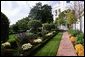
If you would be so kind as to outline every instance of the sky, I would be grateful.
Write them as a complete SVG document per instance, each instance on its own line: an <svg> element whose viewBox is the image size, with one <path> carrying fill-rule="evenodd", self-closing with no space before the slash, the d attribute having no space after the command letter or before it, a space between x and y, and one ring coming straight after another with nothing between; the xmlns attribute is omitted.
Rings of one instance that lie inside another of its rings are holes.
<svg viewBox="0 0 85 57"><path fill-rule="evenodd" d="M56 4L58 4L58 1L1 1L1 12L5 14L8 18L10 22L10 25L14 24L19 20L23 18L28 16L31 9L36 3L41 2L43 4L41 5L47 4L52 6L52 7Z"/></svg>

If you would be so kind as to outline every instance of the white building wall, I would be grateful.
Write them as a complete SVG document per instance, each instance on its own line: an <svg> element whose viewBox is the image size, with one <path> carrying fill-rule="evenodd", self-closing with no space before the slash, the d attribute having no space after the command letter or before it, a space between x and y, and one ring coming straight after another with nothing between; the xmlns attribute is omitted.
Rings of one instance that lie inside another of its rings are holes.
<svg viewBox="0 0 85 57"><path fill-rule="evenodd" d="M70 3L66 3L66 1L60 1L60 4L56 4L53 8L52 10L53 16L54 21L55 21L59 14L59 12L57 12L57 17L55 11L56 10L60 9L61 11L61 12L69 8L70 5L72 7L74 5L74 1L70 1ZM84 16L82 16L82 31L84 34ZM76 27L76 29L80 30L80 22L77 22ZM66 27L62 26L58 27L62 29L64 28L67 29ZM75 25L73 23L73 29L75 29ZM83 4L84 4L84 3L83 2Z"/></svg>
<svg viewBox="0 0 85 57"><path fill-rule="evenodd" d="M54 22L55 20L58 16L59 14L58 10L59 10L60 8L61 12L69 8L68 7L68 6L73 4L73 1L70 1L70 3L66 3L66 1L59 1L60 3L55 5L52 10ZM55 11L57 10L57 17Z"/></svg>
<svg viewBox="0 0 85 57"><path fill-rule="evenodd" d="M84 34L84 16L81 17L82 21L82 31ZM78 19L78 22L76 24L76 29L79 30L80 30L80 23ZM73 24L73 29L75 29L75 24Z"/></svg>

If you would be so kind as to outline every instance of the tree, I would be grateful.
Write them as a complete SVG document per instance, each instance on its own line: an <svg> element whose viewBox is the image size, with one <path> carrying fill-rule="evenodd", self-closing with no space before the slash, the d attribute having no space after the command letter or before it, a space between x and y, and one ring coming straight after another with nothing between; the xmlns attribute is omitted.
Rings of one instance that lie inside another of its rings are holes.
<svg viewBox="0 0 85 57"><path fill-rule="evenodd" d="M58 25L65 25L66 24L65 15L64 10L63 13L62 11L56 19L55 23Z"/></svg>
<svg viewBox="0 0 85 57"><path fill-rule="evenodd" d="M19 31L26 31L28 29L27 25L29 21L29 19L30 18L26 17L22 19L17 22L16 23L17 27L18 26Z"/></svg>
<svg viewBox="0 0 85 57"><path fill-rule="evenodd" d="M80 20L80 31L82 31L82 19L81 21L82 14L84 11L84 1L74 1L73 6L69 6L69 8L75 11L75 17Z"/></svg>
<svg viewBox="0 0 85 57"><path fill-rule="evenodd" d="M75 12L72 10L68 9L64 11L59 14L58 19L57 17L55 23L57 23L57 25L62 25L60 24L65 25L65 24L69 27L67 28L71 28L72 24L76 22L76 18L74 14Z"/></svg>
<svg viewBox="0 0 85 57"><path fill-rule="evenodd" d="M18 32L19 29L17 24L15 24L14 23L13 28L14 33L18 33L19 31Z"/></svg>
<svg viewBox="0 0 85 57"><path fill-rule="evenodd" d="M9 21L6 15L1 12L1 41L3 42L7 41L8 37L9 27Z"/></svg>
<svg viewBox="0 0 85 57"><path fill-rule="evenodd" d="M17 21L16 24L11 25L10 28L9 33L11 34L15 33L22 32L26 31L28 28L27 23L28 25L29 19L30 18L26 17L22 19Z"/></svg>
<svg viewBox="0 0 85 57"><path fill-rule="evenodd" d="M53 22L53 17L52 12L51 8L52 9L50 5L49 7L46 3L46 5L43 5L42 8L42 22L44 23L49 22L47 23Z"/></svg>
<svg viewBox="0 0 85 57"><path fill-rule="evenodd" d="M30 20L28 23L28 27L32 32L36 33L37 32L39 27L42 27L42 23L38 20Z"/></svg>
<svg viewBox="0 0 85 57"><path fill-rule="evenodd" d="M43 23L44 23L48 22L49 23L53 21L52 13L51 8L52 10L51 6L46 5L48 4L42 6L42 2L41 4L40 2L36 4L31 10L29 14L29 18L39 20Z"/></svg>
<svg viewBox="0 0 85 57"><path fill-rule="evenodd" d="M72 24L76 22L77 21L75 15L74 16L74 11L72 10L68 10L70 11L67 11L66 15L65 13L66 17L66 22L70 29L71 27L72 29Z"/></svg>
<svg viewBox="0 0 85 57"><path fill-rule="evenodd" d="M42 3L38 2L40 3L36 3L36 4L31 10L28 17L32 19L34 19L38 20L42 18L41 11Z"/></svg>

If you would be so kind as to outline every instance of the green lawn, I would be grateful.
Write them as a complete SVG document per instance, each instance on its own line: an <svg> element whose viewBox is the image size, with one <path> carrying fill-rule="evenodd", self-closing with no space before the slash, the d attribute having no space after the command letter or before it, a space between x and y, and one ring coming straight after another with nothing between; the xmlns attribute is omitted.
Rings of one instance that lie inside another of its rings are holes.
<svg viewBox="0 0 85 57"><path fill-rule="evenodd" d="M39 50L39 51L34 54L34 56L55 56L57 53L60 42L62 34L63 33L59 33L51 39L47 44L46 42L46 45Z"/></svg>

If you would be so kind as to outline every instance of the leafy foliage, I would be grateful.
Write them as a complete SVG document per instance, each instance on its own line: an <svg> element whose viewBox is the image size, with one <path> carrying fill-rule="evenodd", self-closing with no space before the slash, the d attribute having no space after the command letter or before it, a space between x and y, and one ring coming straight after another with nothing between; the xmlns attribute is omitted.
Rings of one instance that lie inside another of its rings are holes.
<svg viewBox="0 0 85 57"><path fill-rule="evenodd" d="M79 30L69 29L68 32L71 33L72 36L76 36L81 32Z"/></svg>
<svg viewBox="0 0 85 57"><path fill-rule="evenodd" d="M33 39L37 38L37 34L36 34L29 32L25 34L27 35L29 39Z"/></svg>
<svg viewBox="0 0 85 57"><path fill-rule="evenodd" d="M6 15L1 12L1 41L5 42L8 38L9 26L9 21Z"/></svg>
<svg viewBox="0 0 85 57"><path fill-rule="evenodd" d="M48 22L49 23L53 21L52 13L51 8L52 10L51 6L46 5L48 4L42 6L42 3L38 2L40 3L36 3L36 4L31 10L28 17L32 19L40 20L43 24L44 23Z"/></svg>
<svg viewBox="0 0 85 57"><path fill-rule="evenodd" d="M55 29L55 24L51 23L50 24L48 23L44 23L43 26L43 30L52 31L50 30Z"/></svg>
<svg viewBox="0 0 85 57"><path fill-rule="evenodd" d="M7 41L11 43L11 47L13 48L17 47L16 40L17 40L17 36L14 34L10 35L9 34L9 39Z"/></svg>
<svg viewBox="0 0 85 57"><path fill-rule="evenodd" d="M77 20L74 14L74 11L70 10L68 12L67 10L66 17L66 23L70 25L76 22Z"/></svg>
<svg viewBox="0 0 85 57"><path fill-rule="evenodd" d="M62 25L60 24L64 25L67 25L69 29L70 27L71 29L71 25L77 21L76 17L75 16L75 12L72 10L68 9L60 13L58 19L57 17L55 23L58 25Z"/></svg>
<svg viewBox="0 0 85 57"><path fill-rule="evenodd" d="M84 44L84 34L83 33L79 33L79 35L77 35L77 43L85 45Z"/></svg>
<svg viewBox="0 0 85 57"><path fill-rule="evenodd" d="M10 29L9 31L9 35L10 34L21 32L26 31L28 29L27 25L29 21L29 19L30 18L26 17L22 19L17 22L16 23L16 24L11 25L9 29Z"/></svg>
<svg viewBox="0 0 85 57"><path fill-rule="evenodd" d="M42 26L41 22L38 20L30 20L28 23L28 27L31 31L32 32L36 33L38 30L38 28Z"/></svg>
<svg viewBox="0 0 85 57"><path fill-rule="evenodd" d="M18 21L16 24L18 26L19 30L20 32L20 30L24 31L28 29L27 26L27 25L29 21L28 17L24 18L23 19Z"/></svg>
<svg viewBox="0 0 85 57"><path fill-rule="evenodd" d="M71 35L76 37L77 39L76 43L81 44L85 45L84 44L84 34L78 30L75 30L71 29L67 32L71 33Z"/></svg>

